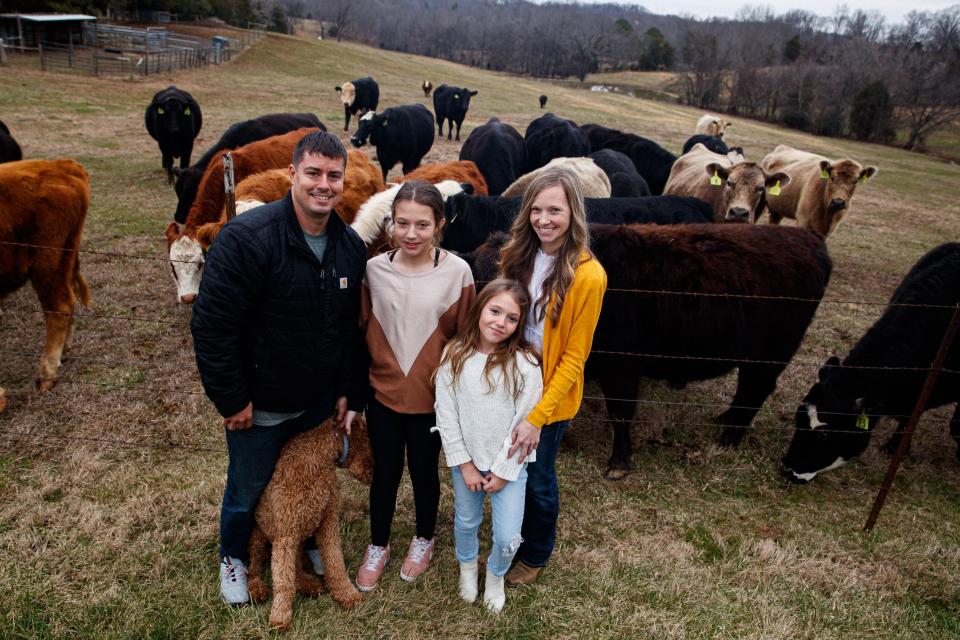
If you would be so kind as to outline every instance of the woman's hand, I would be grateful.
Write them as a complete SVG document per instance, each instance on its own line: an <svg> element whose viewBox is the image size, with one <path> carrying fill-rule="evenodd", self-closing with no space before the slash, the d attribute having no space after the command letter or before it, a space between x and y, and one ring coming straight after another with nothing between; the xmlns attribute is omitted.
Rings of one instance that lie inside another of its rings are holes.
<svg viewBox="0 0 960 640"><path fill-rule="evenodd" d="M528 420L524 419L515 428L512 435L512 445L508 452L508 459L512 459L515 452L520 451L519 461L524 460L531 452L535 451L539 443L541 433L540 429L530 423Z"/></svg>
<svg viewBox="0 0 960 640"><path fill-rule="evenodd" d="M483 476L476 467L472 461L469 461L459 465L460 471L469 490L475 492L484 490L484 484L485 480Z"/></svg>
<svg viewBox="0 0 960 640"><path fill-rule="evenodd" d="M343 429L347 436L351 436L351 426L357 415L357 412L352 410L346 410L343 419ZM339 407L338 412L339 414Z"/></svg>
<svg viewBox="0 0 960 640"><path fill-rule="evenodd" d="M253 426L252 411L252 401L246 407L239 412L223 419L223 423L227 430L233 431L249 429Z"/></svg>
<svg viewBox="0 0 960 640"><path fill-rule="evenodd" d="M499 491L504 487L505 487L508 481L496 475L491 472L485 479L484 486L484 490L488 493L495 493Z"/></svg>

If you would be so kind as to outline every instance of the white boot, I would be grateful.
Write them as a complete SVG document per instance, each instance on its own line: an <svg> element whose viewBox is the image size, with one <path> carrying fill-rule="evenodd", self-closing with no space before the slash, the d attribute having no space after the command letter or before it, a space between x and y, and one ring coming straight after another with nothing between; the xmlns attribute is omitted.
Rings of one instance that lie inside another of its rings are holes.
<svg viewBox="0 0 960 640"><path fill-rule="evenodd" d="M459 593L462 599L469 603L474 603L478 594L478 560L476 556L475 558L467 562L459 562L460 568L459 589Z"/></svg>
<svg viewBox="0 0 960 640"><path fill-rule="evenodd" d="M488 610L497 613L501 611L505 603L504 580L503 576L495 576L488 570L486 574L484 596L484 603Z"/></svg>

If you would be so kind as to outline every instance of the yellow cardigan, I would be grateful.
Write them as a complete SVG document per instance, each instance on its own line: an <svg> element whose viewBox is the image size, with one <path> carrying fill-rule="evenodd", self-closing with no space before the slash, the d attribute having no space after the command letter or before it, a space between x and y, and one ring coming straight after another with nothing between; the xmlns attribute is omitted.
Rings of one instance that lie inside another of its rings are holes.
<svg viewBox="0 0 960 640"><path fill-rule="evenodd" d="M603 268L597 260L585 253L581 256L584 261L576 268L573 283L568 292L556 326L547 317L544 324L544 339L542 359L544 390L541 400L527 417L528 422L539 428L546 424L572 419L579 410L582 400L584 384L584 366L591 349L594 332L598 322L603 298L607 285L607 276ZM550 309L555 301L551 300Z"/></svg>

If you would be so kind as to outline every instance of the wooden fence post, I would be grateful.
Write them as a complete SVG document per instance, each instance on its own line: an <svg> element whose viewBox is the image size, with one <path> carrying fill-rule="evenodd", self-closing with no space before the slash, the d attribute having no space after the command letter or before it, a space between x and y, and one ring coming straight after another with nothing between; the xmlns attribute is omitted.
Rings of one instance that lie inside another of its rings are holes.
<svg viewBox="0 0 960 640"><path fill-rule="evenodd" d="M236 202L234 168L234 161L231 153L227 152L223 157L224 175L224 186L226 198L226 215L228 221L236 216Z"/></svg>

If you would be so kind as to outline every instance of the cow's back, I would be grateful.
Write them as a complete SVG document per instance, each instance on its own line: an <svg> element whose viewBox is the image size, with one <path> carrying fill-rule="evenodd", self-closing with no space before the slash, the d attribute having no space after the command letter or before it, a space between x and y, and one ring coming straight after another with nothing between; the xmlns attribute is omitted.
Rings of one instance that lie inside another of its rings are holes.
<svg viewBox="0 0 960 640"><path fill-rule="evenodd" d="M446 180L454 180L462 184L466 183L472 186L474 195L485 196L489 195L487 184L485 179L474 162L467 160L459 160L445 163L436 163L422 166L402 176L398 182L406 182L412 180L424 180L434 184Z"/></svg>
<svg viewBox="0 0 960 640"><path fill-rule="evenodd" d="M516 179L524 164L524 150L523 139L514 127L501 123L498 118L491 118L488 122L471 131L461 149L458 159L474 161L485 178L490 195L499 195Z"/></svg>

